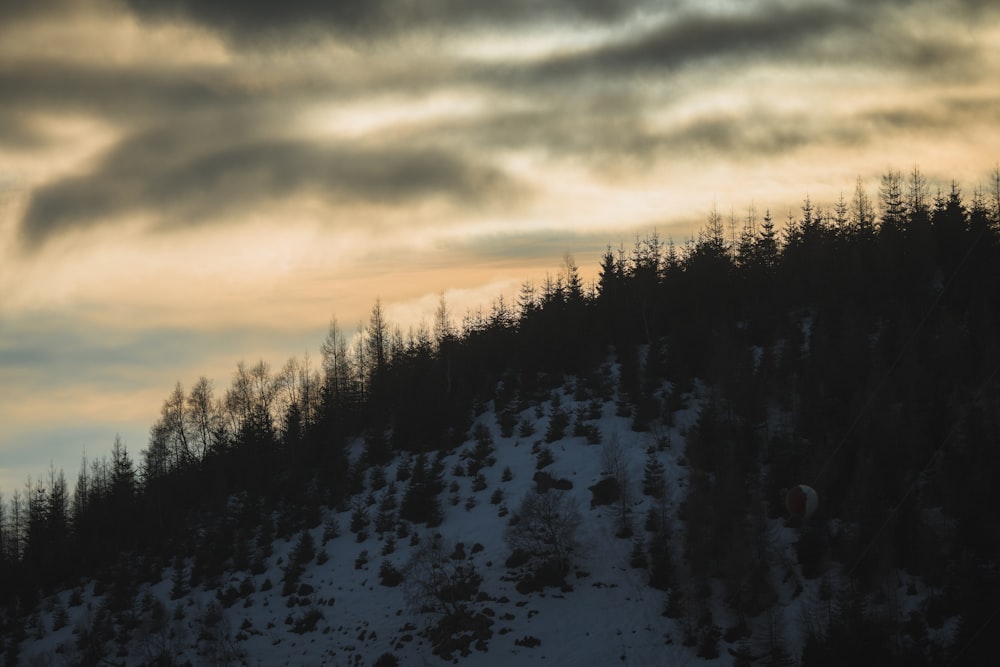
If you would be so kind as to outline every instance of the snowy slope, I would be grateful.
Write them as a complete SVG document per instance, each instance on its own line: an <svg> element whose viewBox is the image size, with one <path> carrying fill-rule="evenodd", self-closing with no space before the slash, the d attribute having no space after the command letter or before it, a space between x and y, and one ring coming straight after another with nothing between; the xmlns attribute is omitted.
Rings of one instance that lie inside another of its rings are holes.
<svg viewBox="0 0 1000 667"><path fill-rule="evenodd" d="M542 441L553 405L549 401L518 414L534 426L533 436L502 438L492 408L476 419L493 434L495 463L481 471L487 482L485 490L472 491L473 477L451 474L465 447L458 448L445 459L445 491L439 495L446 519L438 528L412 527L424 543L439 532L446 544L464 543L466 556L480 571L485 598L472 605L495 621L487 645L453 661L465 665L639 665L730 664L729 644L721 644L721 657L711 662L695 657L695 648L680 645L683 634L676 621L663 617L666 594L646 586L646 571L629 567L631 540L617 538L613 506L591 507L590 486L602 478L602 448L581 437L567 437L548 445L555 459L544 471L572 482L571 493L583 518L578 535L579 545L568 592L553 588L525 595L519 594L504 562L510 554L503 535L511 514L501 517L501 507L514 511L531 487L537 464L531 447ZM386 558L402 569L414 550L409 538L398 538L393 554L382 556L384 543L373 529L362 543L348 529L352 512L325 509L322 523L310 530L317 550L327 555L307 562L300 582L308 587L303 595L281 596L283 571L299 536L275 541L264 573L231 572L221 584L252 591L225 607L217 599L217 589L196 588L178 600L171 600L172 566L164 569L160 583L141 586L135 603L136 623L107 644L109 664L146 664L162 652L174 655L175 664L321 665L373 665L381 654L393 653L401 665L443 664L421 632L433 619L412 609L401 586L389 587L380 584L379 567ZM87 584L73 606L69 590L44 601L20 653L24 664L74 664L80 659L79 635L91 625L101 600ZM637 534L644 535L641 522L652 500L642 495L640 486L647 448L655 443L651 434L631 432L629 419L615 416L615 402L608 401L596 422L605 441L616 433L627 457ZM685 496L684 433L696 415L693 408L676 413L669 446L657 453L666 470L667 509L678 535L682 528L675 511ZM801 601L816 597L813 590L799 596L788 582L784 613L789 627L797 626ZM790 550L795 536L779 522L774 525L777 543ZM562 409L572 414L582 405L566 390L561 395ZM323 543L324 524L332 520L340 526L340 536ZM724 628L729 621L720 603L716 622ZM296 621L308 628L310 617L316 621L313 629L295 632ZM497 488L503 492L502 504L489 502ZM451 504L453 481L458 483L458 504ZM385 471L393 481L398 457ZM368 554L367 565L356 563L364 550ZM509 482L501 479L507 466L513 474ZM397 482L397 501L407 485ZM156 616L159 601L166 615ZM374 521L378 506L368 508ZM801 640L787 637L793 647Z"/></svg>

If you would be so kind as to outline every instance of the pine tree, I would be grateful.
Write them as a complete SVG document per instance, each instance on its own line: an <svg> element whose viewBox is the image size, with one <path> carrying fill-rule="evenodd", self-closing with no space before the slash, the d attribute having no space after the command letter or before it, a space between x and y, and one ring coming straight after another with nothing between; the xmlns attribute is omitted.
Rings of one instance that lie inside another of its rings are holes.
<svg viewBox="0 0 1000 667"><path fill-rule="evenodd" d="M182 558L179 556L174 559L172 579L172 585L170 595L170 600L177 600L187 595L188 591L188 573Z"/></svg>
<svg viewBox="0 0 1000 667"><path fill-rule="evenodd" d="M647 458L644 470L643 485L643 493L655 499L663 498L665 491L665 470L663 464L658 458L656 448L651 446L647 450Z"/></svg>
<svg viewBox="0 0 1000 667"><path fill-rule="evenodd" d="M428 462L424 453L419 453L414 462L412 474L400 507L400 518L404 519L413 523L424 523L431 527L438 525L444 519L438 496L443 489L442 474L443 476L442 462L440 458L432 462Z"/></svg>
<svg viewBox="0 0 1000 667"><path fill-rule="evenodd" d="M884 236L891 236L895 241L904 230L906 221L907 206L903 192L903 180L900 171L890 170L882 176L879 194L881 209L881 220L880 233Z"/></svg>
<svg viewBox="0 0 1000 667"><path fill-rule="evenodd" d="M350 523L350 531L356 535L358 543L364 541L367 537L367 531L370 521L366 505L362 502L355 500L352 504L352 511Z"/></svg>

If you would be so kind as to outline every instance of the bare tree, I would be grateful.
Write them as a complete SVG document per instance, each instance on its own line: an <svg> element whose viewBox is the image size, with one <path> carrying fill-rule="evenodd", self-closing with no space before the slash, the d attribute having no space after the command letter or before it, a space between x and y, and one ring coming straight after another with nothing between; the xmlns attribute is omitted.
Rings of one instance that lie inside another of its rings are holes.
<svg viewBox="0 0 1000 667"><path fill-rule="evenodd" d="M417 612L428 612L444 616L464 615L479 590L482 578L474 566L465 559L450 558L451 549L439 535L431 539L423 539L405 566L403 585L409 603Z"/></svg>
<svg viewBox="0 0 1000 667"><path fill-rule="evenodd" d="M214 397L212 381L202 375L192 388L187 398L187 415L191 440L196 453L199 458L204 458L212 445L214 434L218 432L222 421L219 406Z"/></svg>
<svg viewBox="0 0 1000 667"><path fill-rule="evenodd" d="M569 571L572 555L578 547L576 532L581 520L579 512L571 497L561 491L550 489L544 492L530 491L524 497L516 514L516 520L505 531L505 540L512 551L525 553L541 564L556 566L562 575Z"/></svg>
<svg viewBox="0 0 1000 667"><path fill-rule="evenodd" d="M12 495L9 505L9 516L7 532L7 558L12 561L16 562L20 560L22 552L23 540L25 529L25 511L23 499L19 490L15 490Z"/></svg>
<svg viewBox="0 0 1000 667"><path fill-rule="evenodd" d="M619 537L628 537L632 535L631 516L631 487L626 456L616 431L602 447L602 462L604 474L615 480L619 492L618 503Z"/></svg>
<svg viewBox="0 0 1000 667"><path fill-rule="evenodd" d="M7 550L8 530L6 505L4 501L2 492L0 492L0 563L2 563L6 560L8 551Z"/></svg>
<svg viewBox="0 0 1000 667"><path fill-rule="evenodd" d="M148 448L142 451L142 472L145 483L164 476L171 470L169 436L166 428L162 421L158 421L151 428Z"/></svg>
<svg viewBox="0 0 1000 667"><path fill-rule="evenodd" d="M1000 164L995 166L991 176L991 195L992 211L994 218L994 223L1000 224Z"/></svg>
<svg viewBox="0 0 1000 667"><path fill-rule="evenodd" d="M355 338L353 359L354 363L352 368L354 381L354 391L362 402L364 401L369 388L368 379L369 363L369 356L367 352L366 337L366 330L363 322L359 322L357 328L358 334Z"/></svg>
<svg viewBox="0 0 1000 667"><path fill-rule="evenodd" d="M75 521L83 516L89 505L90 483L88 462L85 454L83 454L76 484L74 488L71 510L71 515Z"/></svg>
<svg viewBox="0 0 1000 667"><path fill-rule="evenodd" d="M451 320L451 312L443 293L440 293L439 302L435 312L434 329L433 331L435 344L440 348L443 343L454 338L456 333L454 325Z"/></svg>
<svg viewBox="0 0 1000 667"><path fill-rule="evenodd" d="M167 464L170 468L178 468L191 462L192 458L189 441L188 432L190 423L184 389L178 380L174 389L165 401L162 407L159 425L168 457Z"/></svg>
<svg viewBox="0 0 1000 667"><path fill-rule="evenodd" d="M334 316L330 322L327 336L321 346L323 377L327 393L333 402L342 402L348 393L351 385L351 364L348 353L348 344L344 334L339 327L337 321Z"/></svg>
<svg viewBox="0 0 1000 667"><path fill-rule="evenodd" d="M249 371L252 405L253 410L263 418L274 419L276 403L289 378L283 372L272 376L269 364L263 360L259 360Z"/></svg>
<svg viewBox="0 0 1000 667"><path fill-rule="evenodd" d="M321 404L321 393L320 389L322 382L320 374L318 370L313 369L310 355L306 352L298 368L298 375L296 381L299 387L299 392L302 416L305 425L311 425L315 423L319 416Z"/></svg>
<svg viewBox="0 0 1000 667"><path fill-rule="evenodd" d="M285 426L291 426L287 421L288 416L294 412L297 416L295 429L300 430L298 434L284 434L300 436L302 428L310 424L314 410L313 402L319 392L313 387L314 381L308 363L308 357L301 361L296 357L290 357L274 380L278 389L275 404L275 411L276 417L286 419Z"/></svg>
<svg viewBox="0 0 1000 667"><path fill-rule="evenodd" d="M286 381L284 374L273 375L267 362L260 360L249 368L242 360L238 363L231 387L226 393L225 406L233 432L249 431L261 436L273 434L279 397Z"/></svg>

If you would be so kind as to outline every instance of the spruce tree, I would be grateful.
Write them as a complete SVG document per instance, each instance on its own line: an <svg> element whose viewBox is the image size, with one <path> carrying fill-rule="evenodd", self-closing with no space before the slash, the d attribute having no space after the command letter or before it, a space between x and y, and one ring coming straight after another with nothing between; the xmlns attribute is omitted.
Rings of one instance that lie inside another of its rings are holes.
<svg viewBox="0 0 1000 667"><path fill-rule="evenodd" d="M649 447L646 452L647 456L644 469L643 486L643 493L655 499L659 499L663 498L665 491L665 469L658 457L657 452L655 447Z"/></svg>

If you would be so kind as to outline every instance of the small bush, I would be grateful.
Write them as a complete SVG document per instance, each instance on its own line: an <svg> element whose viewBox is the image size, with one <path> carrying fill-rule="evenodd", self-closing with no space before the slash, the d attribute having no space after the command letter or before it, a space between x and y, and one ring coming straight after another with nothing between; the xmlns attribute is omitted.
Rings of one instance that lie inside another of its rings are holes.
<svg viewBox="0 0 1000 667"><path fill-rule="evenodd" d="M472 489L475 492L484 491L487 487L487 481L485 477L481 474L477 474L473 480Z"/></svg>
<svg viewBox="0 0 1000 667"><path fill-rule="evenodd" d="M545 467L551 464L555 461L554 457L548 448L541 448L536 458L536 469L540 470Z"/></svg>
<svg viewBox="0 0 1000 667"><path fill-rule="evenodd" d="M390 653L385 653L379 656L373 665L373 667L398 667L399 662L396 656Z"/></svg>
<svg viewBox="0 0 1000 667"><path fill-rule="evenodd" d="M297 634L302 634L314 631L319 621L324 618L323 612L314 607L308 610L297 618L293 618L291 625L291 631Z"/></svg>
<svg viewBox="0 0 1000 667"><path fill-rule="evenodd" d="M550 489L565 490L570 490L574 487L572 481L564 478L556 478L544 471L538 471L533 477L538 493L544 493Z"/></svg>
<svg viewBox="0 0 1000 667"><path fill-rule="evenodd" d="M223 589L217 590L216 595L217 598L224 608L230 608L235 602L235 601L241 597L239 591L231 585L230 585Z"/></svg>
<svg viewBox="0 0 1000 667"><path fill-rule="evenodd" d="M606 477L588 488L592 492L591 509L603 505L609 505L617 501L620 496L620 491L618 483L613 477Z"/></svg>
<svg viewBox="0 0 1000 667"><path fill-rule="evenodd" d="M517 424L517 419L515 413L509 407L497 413L497 422L500 429L500 433L502 437L507 438L511 437Z"/></svg>
<svg viewBox="0 0 1000 667"><path fill-rule="evenodd" d="M56 631L64 627L68 624L68 613L65 607L61 605L57 605L54 610L52 616L52 630Z"/></svg>
<svg viewBox="0 0 1000 667"><path fill-rule="evenodd" d="M315 556L315 545L311 534L308 530L304 530L301 534L299 539L295 546L291 556L291 561L299 565L304 565L312 561Z"/></svg>
<svg viewBox="0 0 1000 667"><path fill-rule="evenodd" d="M554 408L550 418L545 438L547 443L552 443L562 439L569 424L570 417L568 413L558 408Z"/></svg>
<svg viewBox="0 0 1000 667"><path fill-rule="evenodd" d="M332 517L325 522L322 538L324 546L329 541L339 536L341 531L340 530L339 523L336 517Z"/></svg>
<svg viewBox="0 0 1000 667"><path fill-rule="evenodd" d="M403 580L403 575L401 571L396 568L390 560L387 559L382 561L379 570L379 577L381 585L388 587L397 587Z"/></svg>

